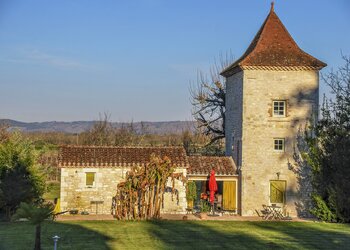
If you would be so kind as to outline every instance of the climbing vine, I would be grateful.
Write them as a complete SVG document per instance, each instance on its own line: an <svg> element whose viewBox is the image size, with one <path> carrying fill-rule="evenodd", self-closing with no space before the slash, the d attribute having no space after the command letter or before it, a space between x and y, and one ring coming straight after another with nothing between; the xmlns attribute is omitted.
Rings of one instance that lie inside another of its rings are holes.
<svg viewBox="0 0 350 250"><path fill-rule="evenodd" d="M196 187L196 185L194 181L189 181L188 183L187 181L186 197L188 201L195 201L197 196Z"/></svg>

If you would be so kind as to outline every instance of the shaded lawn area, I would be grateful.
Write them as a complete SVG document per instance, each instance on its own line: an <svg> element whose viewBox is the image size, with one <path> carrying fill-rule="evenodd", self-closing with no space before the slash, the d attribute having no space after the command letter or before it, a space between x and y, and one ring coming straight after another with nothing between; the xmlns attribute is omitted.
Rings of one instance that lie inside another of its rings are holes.
<svg viewBox="0 0 350 250"><path fill-rule="evenodd" d="M150 221L146 222L106 221L68 221L66 222L47 222L43 225L42 234L42 249L53 249L53 242L51 237L57 234L61 237L58 249L130 249L201 249L214 248L219 249L224 248L247 249L350 249L350 224L334 224L306 222L246 222L236 221L232 222L218 221ZM32 249L34 245L34 227L26 222L17 222L15 223L0 223L0 249L8 249L15 250Z"/></svg>

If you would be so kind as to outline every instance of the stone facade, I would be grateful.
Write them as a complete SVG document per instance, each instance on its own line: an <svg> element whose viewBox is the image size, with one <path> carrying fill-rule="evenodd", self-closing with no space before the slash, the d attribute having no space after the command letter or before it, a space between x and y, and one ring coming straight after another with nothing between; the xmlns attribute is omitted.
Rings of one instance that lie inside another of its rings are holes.
<svg viewBox="0 0 350 250"><path fill-rule="evenodd" d="M178 194L173 194L170 192L166 192L164 195L164 207L160 209L162 213L173 214L185 214L186 212L187 205L186 194L186 184L179 180L175 180L175 189L177 190ZM175 171L177 173L182 173L185 177L186 175L186 169L177 168ZM172 182L170 178L169 179L167 185L167 187L172 187Z"/></svg>
<svg viewBox="0 0 350 250"><path fill-rule="evenodd" d="M241 215L253 215L256 209L260 209L263 204L270 205L270 180L285 180L287 184L286 191L286 212L293 216L298 216L297 210L299 199L299 189L297 177L289 167L293 162L294 148L296 144L296 138L299 129L304 127L318 108L318 84L319 80L318 71L314 70L287 71L279 70L244 70L227 78L227 99L226 128L228 132L226 139L226 155L232 155L241 170ZM285 100L287 105L286 117L272 117L272 100ZM274 151L274 138L285 138L285 149L282 153Z"/></svg>
<svg viewBox="0 0 350 250"><path fill-rule="evenodd" d="M303 215L307 210L306 204L310 204L310 192L309 185L305 185L305 178L300 173L305 174L306 169L294 162L295 153L298 145L297 140L300 130L305 128L307 122L317 119L318 104L319 72L326 64L300 49L276 14L272 3L269 14L244 54L220 73L226 78L226 121L225 125L226 145L226 154L233 157L239 169L240 184L239 188L240 198L240 214L245 215L253 215L257 211L262 209L262 205L278 204L283 207L284 212L292 216Z"/></svg>
<svg viewBox="0 0 350 250"><path fill-rule="evenodd" d="M61 210L64 211L78 208L79 212L86 211L92 214L111 214L112 202L112 198L115 196L118 183L122 182L129 168L115 167L105 167L101 168L97 167L75 167L61 167L61 181L60 200ZM177 201L177 196L170 193L166 193L164 196L164 207L161 211L164 213L185 213L187 204L186 199L186 187L181 181L175 180L175 189L177 189L179 193L179 201ZM86 172L91 172L95 173L95 184L91 187L86 186ZM181 172L186 176L186 168L177 168L175 172ZM92 202L102 201L104 202L97 205ZM172 188L172 183L169 181L168 186Z"/></svg>
<svg viewBox="0 0 350 250"><path fill-rule="evenodd" d="M218 177L237 177L236 167L233 160L229 157L187 156L184 147L119 147L97 146L61 146L59 153L59 166L61 169L61 184L60 205L62 211L78 209L79 212L86 211L92 214L111 214L113 197L116 195L118 184L123 181L126 176L128 171L133 167L147 167L152 159L152 155L159 157L167 157L171 162L175 169L175 173L182 173L183 177L190 179L192 175L199 175L207 178L211 170L215 170ZM187 206L186 191L186 184L179 180L175 180L174 187L176 192L172 192L173 183L170 177L164 195L164 202L161 208L161 213L173 213L182 214L186 213Z"/></svg>

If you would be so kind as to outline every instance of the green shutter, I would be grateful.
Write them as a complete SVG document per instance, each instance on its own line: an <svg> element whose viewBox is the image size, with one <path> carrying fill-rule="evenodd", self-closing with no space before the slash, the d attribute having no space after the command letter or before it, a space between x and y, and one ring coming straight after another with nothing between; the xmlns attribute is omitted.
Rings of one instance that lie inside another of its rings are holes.
<svg viewBox="0 0 350 250"><path fill-rule="evenodd" d="M93 186L95 179L95 173L93 172L87 172L86 175L86 186Z"/></svg>

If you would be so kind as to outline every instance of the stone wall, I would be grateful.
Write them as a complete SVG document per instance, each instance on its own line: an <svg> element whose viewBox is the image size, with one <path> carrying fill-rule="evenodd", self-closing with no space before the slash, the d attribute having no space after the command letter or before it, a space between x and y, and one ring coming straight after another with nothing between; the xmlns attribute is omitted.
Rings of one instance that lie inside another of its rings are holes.
<svg viewBox="0 0 350 250"><path fill-rule="evenodd" d="M105 168L87 168L74 167L70 168L61 168L61 187L60 194L61 210L63 211L73 209L77 209L80 211L87 211L91 214L96 214L96 205L91 203L91 201L103 201L103 203L98 205L98 214L111 214L112 199L116 192L118 183L122 182L128 170L127 168L119 168L115 167ZM180 181L176 181L175 187L179 192L179 203L177 203L177 197L175 194L172 202L170 193L165 193L165 205L162 212L167 213L179 212L180 213L186 211L186 188ZM92 187L86 187L86 172L95 172L95 185ZM186 169L179 168L175 172L183 172L186 176ZM168 184L171 188L171 183Z"/></svg>
<svg viewBox="0 0 350 250"><path fill-rule="evenodd" d="M239 158L241 158L241 153L237 147L238 146L242 136L242 123L243 101L243 72L240 72L226 79L226 85L226 119L225 123L226 139L226 156L232 156L238 168L239 166Z"/></svg>
<svg viewBox="0 0 350 250"><path fill-rule="evenodd" d="M293 164L293 155L296 144L296 137L299 129L303 127L308 120L318 108L318 72L312 71L279 71L245 70L243 75L242 132L242 140L241 144L242 158L241 168L242 178L241 186L242 190L241 199L241 203L242 215L253 215L256 209L261 209L263 204L269 205L270 200L269 197L270 193L269 180L286 180L287 184L286 203L287 212L292 216L297 216L299 212L300 194L298 179L294 172L290 169L290 165ZM272 117L272 100L287 100L287 116L282 118ZM285 138L285 152L276 152L273 148L273 138ZM237 86L238 90L237 93L229 94L228 98L236 98L241 92ZM233 129L240 132L240 127L231 122ZM234 112L226 114L230 116L227 120L234 119ZM228 89L230 88L230 81L227 81ZM237 78L241 78L240 74Z"/></svg>
<svg viewBox="0 0 350 250"><path fill-rule="evenodd" d="M187 204L186 195L186 184L178 180L175 180L175 190L177 190L178 194L173 194L170 192L166 192L164 195L164 208L160 209L162 213L178 214L182 214L186 213ZM179 173L183 173L184 176L186 176L186 169L182 169L178 168L175 172ZM169 179L167 185L169 191L172 186L172 182L170 178Z"/></svg>

